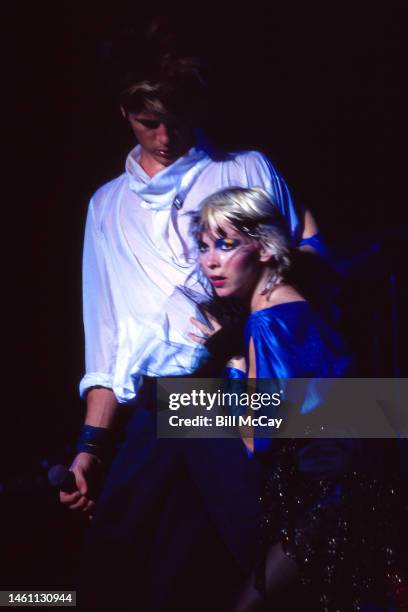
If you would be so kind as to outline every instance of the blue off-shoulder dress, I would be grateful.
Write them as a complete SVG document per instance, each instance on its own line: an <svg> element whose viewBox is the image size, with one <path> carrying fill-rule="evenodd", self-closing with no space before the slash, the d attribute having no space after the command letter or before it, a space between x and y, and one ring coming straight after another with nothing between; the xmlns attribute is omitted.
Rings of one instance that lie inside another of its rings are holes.
<svg viewBox="0 0 408 612"><path fill-rule="evenodd" d="M350 354L344 342L331 326L316 313L308 302L300 300L281 304L253 312L247 319L245 327L245 340L247 363L249 362L249 345L253 344L256 362L257 391L268 392L284 391L284 395L289 395L295 410L302 416L317 411L322 411L322 405L331 380L346 376L351 372L351 359ZM255 436L254 444L257 451L266 450L271 444L271 438L263 438L261 428L254 432ZM226 372L229 378L246 378L246 373L230 367ZM271 409L268 416L277 416ZM291 418L298 416L292 410ZM302 427L302 419L296 423ZM278 414L285 418L285 413Z"/></svg>
<svg viewBox="0 0 408 612"><path fill-rule="evenodd" d="M245 340L247 355L247 362L249 362L249 344L253 343L256 361L256 373L258 380L258 391L272 391L276 380L275 388L291 398L299 415L309 414L317 410L321 412L324 398L328 390L328 380L346 376L351 372L351 357L341 337L313 309L307 301L297 301L277 305L254 312L248 317L245 328ZM255 445L259 450L268 445L265 439L256 438ZM261 382L269 378L269 383Z"/></svg>
<svg viewBox="0 0 408 612"><path fill-rule="evenodd" d="M394 513L397 487L389 472L390 448L382 449L376 440L361 441L357 439L333 438L261 439L255 431L255 461L267 462L268 467L263 496L262 543L257 575L257 587L266 594L265 574L267 553L273 543L281 542L286 555L296 561L300 574L299 601L307 602L316 610L360 610L364 602L387 605L386 572L398 575L394 528L398 522ZM247 356L251 341L255 350L257 385L264 379L279 379L280 387L285 379L308 378L312 384L304 386L298 409L305 414L325 410L325 398L314 381L351 375L351 357L342 339L312 308L307 301L297 301L274 306L254 312L247 319L245 333ZM231 376L240 376L236 370ZM369 454L374 459L366 461Z"/></svg>
<svg viewBox="0 0 408 612"><path fill-rule="evenodd" d="M257 378L334 378L346 375L350 370L350 357L342 340L324 320L317 314L313 310L309 303L305 301L296 301L273 306L268 308L253 312L247 319L245 334L247 349L251 338L255 348Z"/></svg>

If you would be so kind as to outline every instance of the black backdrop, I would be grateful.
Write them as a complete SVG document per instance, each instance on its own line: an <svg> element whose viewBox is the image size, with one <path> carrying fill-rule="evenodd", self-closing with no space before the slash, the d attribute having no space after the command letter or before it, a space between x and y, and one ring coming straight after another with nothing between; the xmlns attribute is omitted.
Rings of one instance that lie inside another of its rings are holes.
<svg viewBox="0 0 408 612"><path fill-rule="evenodd" d="M137 28L150 17L163 13L157 4L118 1L103 5L94 2L14 3L6 11L9 25L4 52L10 70L2 76L7 105L3 118L8 135L4 237L7 285L3 300L11 307L2 322L6 338L0 476L0 502L7 513L3 522L8 576L5 586L26 587L69 584L75 547L80 525L70 522L46 491L44 481L47 464L67 459L84 410L76 389L83 370L80 275L83 228L88 199L99 185L122 172L124 161L133 139L118 112L105 67L111 37L131 23ZM214 142L229 148L259 148L268 154L283 174L296 198L313 210L330 244L348 266L357 267L365 282L364 297L353 286L349 295L358 302L351 328L362 337L359 345L373 374L394 375L405 371L403 347L407 332L402 313L407 304L407 287L403 272L405 227L402 182L404 175L403 148L399 141L403 86L402 19L398 4L357 3L351 8L342 3L271 3L252 2L241 9L235 4L166 5L166 13L176 16L180 35L207 56L214 92L207 129ZM373 340L365 313L379 335ZM54 539L62 528L72 535Z"/></svg>

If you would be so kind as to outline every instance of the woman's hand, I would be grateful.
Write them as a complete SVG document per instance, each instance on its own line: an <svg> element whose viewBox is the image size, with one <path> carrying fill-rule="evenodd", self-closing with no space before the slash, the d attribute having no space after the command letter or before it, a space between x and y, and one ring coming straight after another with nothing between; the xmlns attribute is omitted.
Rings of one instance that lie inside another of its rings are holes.
<svg viewBox="0 0 408 612"><path fill-rule="evenodd" d="M236 369L241 371L245 373L247 369L246 366L246 360L244 356L236 356L232 358L227 362L227 367Z"/></svg>
<svg viewBox="0 0 408 612"><path fill-rule="evenodd" d="M211 325L206 324L194 317L191 317L190 321L192 322L194 326L203 334L200 336L191 332L188 333L188 335L191 339L197 343L204 345L209 338L221 329L222 326L220 324L214 317L208 314L207 318L210 324Z"/></svg>

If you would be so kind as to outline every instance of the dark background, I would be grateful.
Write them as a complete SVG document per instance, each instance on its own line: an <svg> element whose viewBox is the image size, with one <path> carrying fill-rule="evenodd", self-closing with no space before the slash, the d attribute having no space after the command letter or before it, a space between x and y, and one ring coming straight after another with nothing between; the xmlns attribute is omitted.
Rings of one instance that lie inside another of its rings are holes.
<svg viewBox="0 0 408 612"><path fill-rule="evenodd" d="M48 465L69 460L84 408L76 390L83 371L83 343L81 313L81 254L84 222L88 200L98 186L122 172L127 153L134 142L118 111L109 59L111 43L126 26L139 30L148 18L165 12L175 17L180 38L206 56L213 92L207 130L214 143L229 148L258 148L268 154L285 177L295 198L313 211L347 279L343 300L347 317L346 329L368 376L406 375L406 322L402 315L408 303L405 269L405 192L402 188L404 149L400 139L404 69L401 10L398 3L384 5L331 3L251 3L240 9L235 5L166 5L166 9L148 2L117 2L103 5L94 2L24 3L16 1L1 13L9 20L4 49L9 71L2 74L7 109L2 116L8 136L4 235L6 282L5 302L10 308L2 320L6 338L0 474L0 507L4 512L2 546L6 570L2 588L38 588L71 586L82 523L59 508L44 482Z"/></svg>

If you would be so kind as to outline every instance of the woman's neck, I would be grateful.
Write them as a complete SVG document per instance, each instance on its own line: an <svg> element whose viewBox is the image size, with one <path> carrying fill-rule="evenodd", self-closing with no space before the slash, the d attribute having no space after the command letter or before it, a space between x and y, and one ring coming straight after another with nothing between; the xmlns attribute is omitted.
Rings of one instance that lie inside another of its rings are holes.
<svg viewBox="0 0 408 612"><path fill-rule="evenodd" d="M253 312L281 304L299 301L306 301L304 297L292 286L284 283L280 283L275 286L269 291L264 291L266 285L270 276L270 270L266 270L262 275L254 290L250 302L250 311Z"/></svg>

